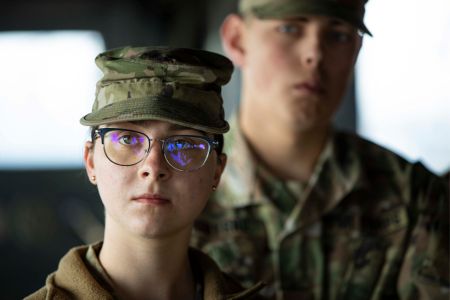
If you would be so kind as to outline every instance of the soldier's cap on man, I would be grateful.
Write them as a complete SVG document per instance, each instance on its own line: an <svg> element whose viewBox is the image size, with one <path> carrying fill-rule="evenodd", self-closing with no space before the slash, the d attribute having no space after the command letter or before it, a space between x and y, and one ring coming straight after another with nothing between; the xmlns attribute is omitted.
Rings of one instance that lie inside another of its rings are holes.
<svg viewBox="0 0 450 300"><path fill-rule="evenodd" d="M294 18L303 15L323 15L331 17L335 17L346 21L355 26L364 33L372 35L364 23L365 5L368 0L239 0L239 12L244 15L249 14L261 19L275 19Z"/></svg>
<svg viewBox="0 0 450 300"><path fill-rule="evenodd" d="M94 60L103 73L103 77L97 82L95 99L91 112L80 119L81 124L91 126L118 122L148 120L160 120L215 134L226 133L230 127L224 117L223 100L221 94L221 87L229 81L233 70L233 66L230 60L223 56L212 52L197 49L158 47L134 47L128 46L107 51L100 54Z"/></svg>

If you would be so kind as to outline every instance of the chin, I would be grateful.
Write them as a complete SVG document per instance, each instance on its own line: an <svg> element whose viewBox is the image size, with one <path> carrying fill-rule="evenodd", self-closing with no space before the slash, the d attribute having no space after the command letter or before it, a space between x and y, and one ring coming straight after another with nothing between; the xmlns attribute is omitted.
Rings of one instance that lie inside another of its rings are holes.
<svg viewBox="0 0 450 300"><path fill-rule="evenodd" d="M329 127L330 123L329 121L324 121L321 119L309 117L310 118L304 118L306 117L301 118L297 117L298 118L294 118L290 121L288 126L293 130L299 132L308 132L320 130Z"/></svg>
<svg viewBox="0 0 450 300"><path fill-rule="evenodd" d="M285 115L282 119L285 124L289 127L291 127L300 130L306 130L312 128L314 128L317 122L317 116L314 114L309 113L305 113L304 110L292 109L289 111L287 111Z"/></svg>
<svg viewBox="0 0 450 300"><path fill-rule="evenodd" d="M134 228L133 233L138 236L145 239L160 239L164 238L177 236L186 234L184 233L190 234L190 227L188 228L181 224L163 224L159 223L155 224L147 223L149 224L143 224L137 228Z"/></svg>

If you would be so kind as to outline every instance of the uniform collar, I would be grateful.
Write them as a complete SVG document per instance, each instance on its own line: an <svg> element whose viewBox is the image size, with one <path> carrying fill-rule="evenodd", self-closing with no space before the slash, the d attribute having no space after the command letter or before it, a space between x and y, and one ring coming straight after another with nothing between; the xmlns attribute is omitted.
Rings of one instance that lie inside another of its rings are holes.
<svg viewBox="0 0 450 300"><path fill-rule="evenodd" d="M62 259L59 265L57 272L49 276L46 283L48 292L62 296L65 291L69 292L81 299L116 299L111 288L112 284L110 280L98 259L98 254L102 246L102 242L87 246L82 246L71 249ZM200 251L193 248L189 248L189 256L192 264L199 268L196 270L203 284L203 299L219 300L234 299L232 300L245 299L249 299L251 296L256 295L263 286L263 284L259 283L248 289L244 289L237 283L229 277L223 274L214 261Z"/></svg>
<svg viewBox="0 0 450 300"><path fill-rule="evenodd" d="M210 299L214 300L225 299L235 300L242 299L248 299L257 294L265 284L260 282L247 289L243 289L238 283L223 273L221 271L215 262L209 257L202 252L194 248L190 248L189 253L192 264L198 267L198 272L200 272L203 278L203 288L204 290L203 299Z"/></svg>
<svg viewBox="0 0 450 300"><path fill-rule="evenodd" d="M334 207L352 190L358 185L364 184L364 175L362 171L360 158L352 145L352 140L345 134L332 131L326 146L321 154L312 176L307 184L298 189L295 188L295 182L289 182L290 193L301 190L301 195L296 195L304 200L298 212L291 213L293 219L301 219L303 224L310 223ZM216 198L226 207L242 207L261 204L269 201L267 197L262 191L260 174L264 174L265 182L269 177L272 184L283 184L283 182L258 163L240 129L236 115L230 122L232 130L225 136L225 151L229 156L228 163L223 175L223 182ZM302 212L309 212L303 216Z"/></svg>

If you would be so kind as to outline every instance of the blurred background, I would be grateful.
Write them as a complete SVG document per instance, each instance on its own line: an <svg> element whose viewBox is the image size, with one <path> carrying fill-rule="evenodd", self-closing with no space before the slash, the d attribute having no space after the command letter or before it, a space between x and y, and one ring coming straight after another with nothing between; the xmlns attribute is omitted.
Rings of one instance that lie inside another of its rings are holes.
<svg viewBox="0 0 450 300"><path fill-rule="evenodd" d="M0 275L1 299L19 299L43 285L47 274L56 269L59 259L70 247L102 239L103 211L97 192L88 181L83 168L82 157L83 143L88 137L87 129L79 124L78 119L89 111L94 98L95 83L101 76L94 63L95 55L106 49L128 45L164 45L200 48L223 53L218 32L221 22L226 14L235 10L235 0L132 0L126 1L106 0L49 0L33 1L17 0L2 4L0 16L0 164ZM365 38L353 83L335 120L337 127L356 132L414 161L419 160L436 173L443 174L450 169L450 21L450 2L446 0L399 0L395 1L368 1L366 23L375 37ZM226 115L228 119L239 102L239 71L236 70L230 83L224 90Z"/></svg>

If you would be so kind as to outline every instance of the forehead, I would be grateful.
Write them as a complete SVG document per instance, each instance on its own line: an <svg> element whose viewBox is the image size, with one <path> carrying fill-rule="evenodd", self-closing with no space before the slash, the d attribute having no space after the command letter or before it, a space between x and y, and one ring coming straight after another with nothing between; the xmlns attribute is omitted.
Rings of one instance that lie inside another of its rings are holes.
<svg viewBox="0 0 450 300"><path fill-rule="evenodd" d="M157 131L163 133L183 132L199 134L204 134L201 131L181 125L166 121L154 120L147 120L143 121L121 122L106 125L103 127L112 127L128 129L143 131Z"/></svg>

